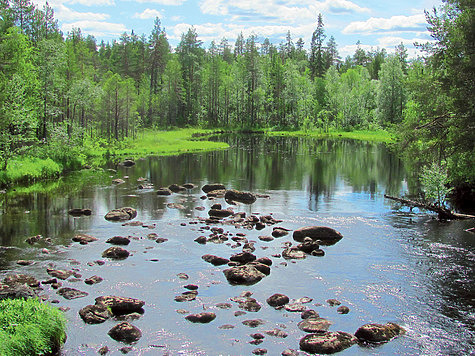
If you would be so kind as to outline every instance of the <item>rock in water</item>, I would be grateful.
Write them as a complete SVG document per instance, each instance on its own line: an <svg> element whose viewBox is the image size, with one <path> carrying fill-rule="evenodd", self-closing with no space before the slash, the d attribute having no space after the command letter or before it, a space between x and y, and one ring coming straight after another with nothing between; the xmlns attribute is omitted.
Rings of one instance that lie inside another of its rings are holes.
<svg viewBox="0 0 475 356"><path fill-rule="evenodd" d="M62 288L57 291L57 294L60 295L66 299L69 300L85 297L89 294L88 293L73 288L65 287L66 288Z"/></svg>
<svg viewBox="0 0 475 356"><path fill-rule="evenodd" d="M191 314L187 316L186 315L186 319L194 323L208 323L212 321L216 318L216 314L211 312L204 312L196 314Z"/></svg>
<svg viewBox="0 0 475 356"><path fill-rule="evenodd" d="M238 266L227 269L223 271L227 279L231 284L250 285L254 284L258 282L266 276L255 268L255 267L247 265Z"/></svg>
<svg viewBox="0 0 475 356"><path fill-rule="evenodd" d="M269 305L275 308L277 307L281 307L288 303L289 303L289 297L285 295L277 293L268 298L266 301Z"/></svg>
<svg viewBox="0 0 475 356"><path fill-rule="evenodd" d="M124 208L120 208L109 211L105 216L105 219L111 221L121 221L130 220L136 217L137 213L136 209L129 207L122 207Z"/></svg>
<svg viewBox="0 0 475 356"><path fill-rule="evenodd" d="M125 342L130 343L137 341L141 338L142 334L140 330L136 327L127 322L123 322L118 324L111 329L108 333L110 337L117 341Z"/></svg>
<svg viewBox="0 0 475 356"><path fill-rule="evenodd" d="M246 204L251 204L255 202L257 197L253 194L249 192L243 192L232 189L233 190L227 190L225 194L225 199L227 200L240 202Z"/></svg>
<svg viewBox="0 0 475 356"><path fill-rule="evenodd" d="M98 324L103 322L111 317L111 313L110 313L108 308L103 305L88 305L79 311L79 314L85 323L90 324Z"/></svg>
<svg viewBox="0 0 475 356"><path fill-rule="evenodd" d="M213 184L207 184L202 187L202 190L204 193L208 193L215 190L224 190L226 189L224 185L223 184L215 183Z"/></svg>
<svg viewBox="0 0 475 356"><path fill-rule="evenodd" d="M299 242L303 242L305 237L309 237L316 241L316 240L320 240L320 244L325 245L332 245L339 241L343 237L342 234L332 228L320 226L309 226L307 227L303 227L298 229L294 231L293 235L293 239Z"/></svg>
<svg viewBox="0 0 475 356"><path fill-rule="evenodd" d="M355 335L360 341L373 343L377 343L386 342L399 335L405 333L405 329L394 323L388 323L383 325L381 324L366 324L361 327L356 331Z"/></svg>
<svg viewBox="0 0 475 356"><path fill-rule="evenodd" d="M109 308L114 315L130 314L135 312L140 313L144 313L142 308L145 304L145 302L138 299L126 297L112 296L103 296L95 299L96 305L103 305Z"/></svg>
<svg viewBox="0 0 475 356"><path fill-rule="evenodd" d="M126 250L122 248L115 246L113 247L111 247L103 252L102 255L102 257L106 257L114 259L124 259L128 257L130 253Z"/></svg>
<svg viewBox="0 0 475 356"><path fill-rule="evenodd" d="M315 334L310 334L304 337L300 341L300 349L306 352L314 354L332 354L343 350L353 345L357 342L357 338L353 335L343 332L338 331L336 332L327 332Z"/></svg>

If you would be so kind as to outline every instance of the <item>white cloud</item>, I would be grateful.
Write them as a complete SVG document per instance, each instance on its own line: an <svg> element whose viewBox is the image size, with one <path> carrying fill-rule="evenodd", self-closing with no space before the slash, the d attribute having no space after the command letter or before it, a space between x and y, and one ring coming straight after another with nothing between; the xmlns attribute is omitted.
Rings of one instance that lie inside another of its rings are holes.
<svg viewBox="0 0 475 356"><path fill-rule="evenodd" d="M61 4L56 7L55 12L55 17L65 22L77 20L95 20L97 21L104 20L110 17L110 15L102 13L83 12L79 12L72 10L64 5Z"/></svg>
<svg viewBox="0 0 475 356"><path fill-rule="evenodd" d="M114 0L68 0L64 1L60 1L62 2L72 4L78 4L86 6L111 6L115 5L115 4Z"/></svg>
<svg viewBox="0 0 475 356"><path fill-rule="evenodd" d="M135 18L144 19L142 20L150 19L158 17L158 18L162 18L162 16L160 12L158 10L146 8L142 13L136 13L132 16Z"/></svg>
<svg viewBox="0 0 475 356"><path fill-rule="evenodd" d="M134 2L143 3L153 3L162 5L173 6L177 6L181 5L188 0L134 0Z"/></svg>
<svg viewBox="0 0 475 356"><path fill-rule="evenodd" d="M273 0L263 0L259 1L251 0L203 0L200 4L201 11L205 14L222 16L225 15L231 16L231 21L261 22L282 23L300 23L310 21L315 21L318 13L324 13L329 12L335 14L339 14L357 12L369 12L369 8L363 8L348 0L326 0L321 2L310 0L289 0L285 1Z"/></svg>
<svg viewBox="0 0 475 356"><path fill-rule="evenodd" d="M62 27L63 32L68 32L75 28L79 28L85 33L98 37L119 37L122 33L126 32L130 32L130 30L126 28L126 26L122 24L106 22L90 20L84 20L82 21L75 21L77 22L63 24Z"/></svg>
<svg viewBox="0 0 475 356"><path fill-rule="evenodd" d="M394 16L390 18L371 18L366 21L359 21L350 23L342 32L344 34L371 34L382 31L404 32L411 31L409 32L422 31L420 30L426 26L426 20L424 14L416 14L418 15L406 16Z"/></svg>

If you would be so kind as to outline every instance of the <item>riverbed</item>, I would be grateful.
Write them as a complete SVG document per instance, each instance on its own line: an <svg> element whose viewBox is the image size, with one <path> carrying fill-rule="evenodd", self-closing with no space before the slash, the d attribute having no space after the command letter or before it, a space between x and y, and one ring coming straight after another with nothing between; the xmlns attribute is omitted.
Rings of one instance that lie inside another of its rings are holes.
<svg viewBox="0 0 475 356"><path fill-rule="evenodd" d="M59 184L34 193L9 193L0 197L0 259L1 277L13 273L28 273L42 280L48 279L46 267L73 270L82 276L63 281L63 286L87 292L89 296L67 301L47 284L41 294L56 306L67 308L68 329L63 355L90 355L106 345L112 354L122 354L119 349L130 345L130 354L151 355L250 355L255 348L265 348L269 355L279 355L286 349L299 349L299 340L306 334L297 327L301 314L271 308L265 300L274 293L282 293L293 299L307 297L313 300L305 305L333 323L329 330L353 333L363 324L394 322L404 327L407 333L379 346L354 346L340 353L346 355L466 355L475 352L474 270L475 262L475 234L464 231L474 225L471 221L439 222L431 214L402 207L384 199L383 194L400 195L411 191L413 183L402 162L382 144L345 140L320 140L249 135L220 137L232 146L223 151L141 159L129 168L111 162L101 170L80 172L67 177ZM272 258L271 274L252 286L230 285L222 272L227 266L214 266L201 259L205 253L227 258L241 251L233 242L197 244L195 238L211 234L205 226L223 228L230 238L239 233L254 243L256 256ZM127 296L145 301L144 315L130 322L142 331L142 337L136 344L128 345L113 340L106 333L118 322L112 319L98 325L86 325L77 312L101 295ZM286 242L293 242L292 234L269 241L262 241L259 236L269 236L276 225L292 230L311 225L332 227L344 236L336 245L322 247L326 254L322 257L308 256L303 260L289 260L279 257ZM216 202L248 215L270 215L282 223L259 230L240 228L230 224L207 225L203 220ZM256 193L262 196L253 204L228 205L222 198L203 199L202 185L219 182L230 188ZM135 207L141 226L125 226L103 219L108 210L125 206ZM119 261L100 257L110 245L105 240L117 235L130 237L131 241L126 248L132 255ZM236 316L241 309L230 299L248 291L262 305L261 310ZM192 324L180 310L190 313L213 311L217 318L208 324ZM156 189L173 184L193 183L197 188L166 196L157 196ZM188 283L199 287L196 300L181 303L174 301ZM83 245L70 241L78 233L93 235L99 240ZM350 309L349 314L339 314L327 301L335 298ZM93 215L76 217L67 214L71 208L90 208ZM25 239L39 234L52 243L28 244ZM252 329L241 322L249 319L261 319L266 323ZM100 283L88 286L83 280L94 274L105 279ZM253 333L262 333L266 336L260 345L249 344ZM286 338L269 336L264 332L278 328L286 333ZM148 237L152 232L167 241L159 243ZM33 260L34 265L19 266L16 260ZM139 189L142 178L154 189ZM115 186L111 180L121 178L126 182ZM218 307L218 303L230 303L229 310ZM188 275L187 281L179 277L179 273ZM92 263L102 259L105 264Z"/></svg>

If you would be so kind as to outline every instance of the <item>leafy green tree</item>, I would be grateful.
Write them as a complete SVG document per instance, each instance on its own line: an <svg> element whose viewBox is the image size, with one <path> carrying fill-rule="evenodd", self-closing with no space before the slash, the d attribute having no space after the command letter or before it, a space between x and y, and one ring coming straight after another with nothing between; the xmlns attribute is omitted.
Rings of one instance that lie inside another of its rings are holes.
<svg viewBox="0 0 475 356"><path fill-rule="evenodd" d="M405 102L405 97L404 82L405 78L399 57L395 56L391 56L381 65L381 70L379 75L380 79L377 95L378 111L379 121L384 124L394 124L402 122L402 115Z"/></svg>

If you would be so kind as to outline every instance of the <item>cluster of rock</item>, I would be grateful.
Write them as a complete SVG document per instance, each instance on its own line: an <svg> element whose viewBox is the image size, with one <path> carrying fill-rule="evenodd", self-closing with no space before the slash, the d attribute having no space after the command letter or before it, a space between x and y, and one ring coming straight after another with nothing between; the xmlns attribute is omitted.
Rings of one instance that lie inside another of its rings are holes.
<svg viewBox="0 0 475 356"><path fill-rule="evenodd" d="M231 234L222 227L210 226L215 224L230 225L238 228L260 230L272 226L271 236L259 236L259 241L266 242L289 235L292 230L279 226L273 226L283 222L269 215L252 214L248 216L245 212L234 212L232 208L223 208L222 204L214 204L208 212L209 217L199 219L205 225L200 228L201 232L209 231L209 236L200 236L194 240L199 244L228 242L232 248L242 248L242 251L223 258L212 254L203 254L202 260L215 266L228 266L222 271L227 281L232 285L254 285L270 274L273 261L268 257L258 257L254 254L256 242L248 240L242 232ZM300 350L310 353L327 354L341 351L357 343L377 343L386 342L406 331L395 323L362 325L354 334L340 331L328 331L333 323L306 306L313 299L306 297L291 301L288 296L276 293L265 300L269 306L276 309L283 309L290 313L300 313L302 319L298 324L298 328L308 334L299 341ZM141 331L128 321L142 317L145 302L134 298L111 296L95 297L95 304L85 306L78 312L85 324L100 324L112 319L120 322L109 330L108 335L115 340L130 344L138 341L142 335ZM292 237L296 244L289 241L284 241L282 253L271 256L295 261L309 256L325 256L321 246L333 245L342 239L342 234L332 228L321 226L306 226L293 231ZM15 275L5 278L0 285L0 298L28 298L38 295L40 282L29 275ZM260 196L251 193L228 189L223 184L207 184L201 188L208 199L224 198L228 205L253 204ZM57 294L68 300L85 297L89 293L68 287L63 287L61 282L73 277L77 279L81 277L77 270L63 270L48 268L47 272L52 278L40 283L57 290ZM102 257L117 260L125 259L131 255L124 247L130 244L130 237L114 236L105 241L113 246L103 251ZM105 216L105 220L126 222L122 225L150 227L139 221L129 221L137 218L137 211L129 206L109 211ZM244 292L239 296L230 298L241 310L235 313L236 316L249 312L256 313L262 309L263 305L253 297L251 292ZM194 323L210 323L218 317L215 313L206 311L190 314L186 310L181 310L187 321ZM184 286L185 290L174 298L175 302L181 303L195 301L199 294L197 285L189 284ZM279 338L287 338L287 333L275 327L274 329L252 334L250 344L257 345L262 343L266 335ZM157 190L157 195L168 195L185 192L196 187L190 183L181 185L174 184ZM94 236L83 234L75 234L73 241L85 245L98 240ZM347 314L350 309L345 306L340 306L340 302L334 299L328 299L328 305L337 307L338 314ZM261 319L249 319L242 322L246 326L253 328L263 325L265 321ZM72 209L69 213L74 216L89 215L88 209ZM83 281L89 285L102 282L102 277L92 276ZM168 241L151 232L147 237L159 243ZM29 239L31 244L43 241L43 237L39 235ZM233 306L228 303L222 303L216 307L227 310ZM298 355L298 351L288 349L281 355ZM267 354L267 349L254 349L253 354ZM168 203L169 208L182 209L179 203ZM142 189L152 188L143 177ZM232 329L234 325L222 325L221 329ZM130 162L124 160L123 166L133 166ZM188 275L182 274L179 278L188 279ZM103 264L104 260L93 263ZM17 261L25 263L29 261Z"/></svg>

